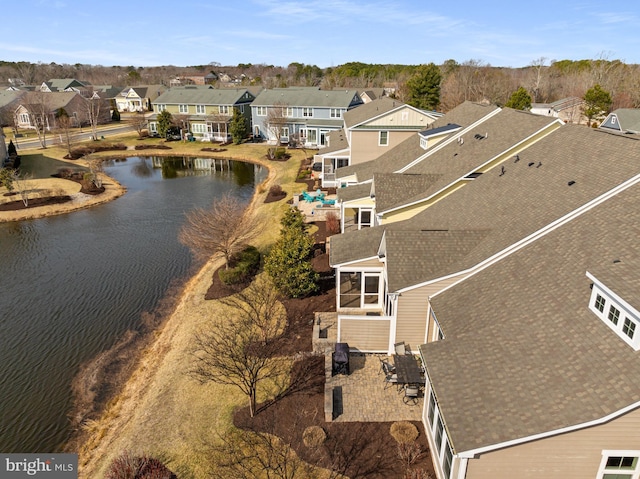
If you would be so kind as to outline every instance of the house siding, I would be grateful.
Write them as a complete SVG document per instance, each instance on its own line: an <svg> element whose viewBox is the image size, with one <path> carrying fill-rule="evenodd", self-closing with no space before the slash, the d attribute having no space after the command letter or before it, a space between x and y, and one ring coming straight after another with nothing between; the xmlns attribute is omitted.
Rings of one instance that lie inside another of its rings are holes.
<svg viewBox="0 0 640 479"><path fill-rule="evenodd" d="M389 343L390 321L386 319L378 319L374 320L362 319L346 319L342 318L340 322L340 342L347 342L351 348L355 348L364 352L388 352Z"/></svg>
<svg viewBox="0 0 640 479"><path fill-rule="evenodd" d="M411 345L412 349L417 350L418 345L430 342L434 328L433 319L427 316L428 312L428 300L433 295L462 278L463 274L455 277L444 279L440 281L426 285L401 293L398 299L397 310L397 317L395 342L403 341Z"/></svg>
<svg viewBox="0 0 640 479"><path fill-rule="evenodd" d="M351 135L351 156L350 165L354 165L375 159L404 141L411 136L417 133L414 131L401 131L385 130L388 131L388 146L379 146L379 132L385 129L381 127L379 130L367 131L353 131Z"/></svg>
<svg viewBox="0 0 640 479"><path fill-rule="evenodd" d="M469 459L466 479L510 479L514 477L521 479L572 479L595 478L602 458L602 450L634 450L639 448L640 440L640 408L605 424L523 444L480 455L477 459Z"/></svg>

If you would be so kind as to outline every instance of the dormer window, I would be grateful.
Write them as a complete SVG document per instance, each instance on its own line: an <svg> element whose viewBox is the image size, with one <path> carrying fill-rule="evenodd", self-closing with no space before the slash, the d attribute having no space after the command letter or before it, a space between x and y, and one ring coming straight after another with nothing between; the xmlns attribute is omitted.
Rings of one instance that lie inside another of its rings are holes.
<svg viewBox="0 0 640 479"><path fill-rule="evenodd" d="M592 293L589 305L589 309L597 316L624 341L632 347L636 351L640 350L640 334L636 335L636 330L640 328L640 313L626 301L602 283L591 273L587 272L587 277L593 281Z"/></svg>

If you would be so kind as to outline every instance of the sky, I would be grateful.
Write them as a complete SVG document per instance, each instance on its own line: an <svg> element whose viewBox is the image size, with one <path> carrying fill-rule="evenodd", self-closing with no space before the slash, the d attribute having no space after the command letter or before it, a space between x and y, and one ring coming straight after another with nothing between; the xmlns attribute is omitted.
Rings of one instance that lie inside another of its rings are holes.
<svg viewBox="0 0 640 479"><path fill-rule="evenodd" d="M0 60L68 64L155 66L163 65L190 66L220 63L224 66L245 63L285 66L297 62L325 68L351 62L383 64L419 64L433 62L439 65L450 58L459 62L477 60L493 66L522 67L543 59L547 64L553 60L618 59L628 63L640 63L640 1L619 2L563 0L522 2L461 0L431 2L424 0L305 0L234 0L130 1L23 0L11 2L1 9L2 25L15 33L0 36Z"/></svg>

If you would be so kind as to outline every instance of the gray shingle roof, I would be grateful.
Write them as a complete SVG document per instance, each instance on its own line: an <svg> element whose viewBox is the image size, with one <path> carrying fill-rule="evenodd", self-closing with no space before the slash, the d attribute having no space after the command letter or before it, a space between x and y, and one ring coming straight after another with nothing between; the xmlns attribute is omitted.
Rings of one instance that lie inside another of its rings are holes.
<svg viewBox="0 0 640 479"><path fill-rule="evenodd" d="M584 272L611 264L612 258L621 258L628 286L635 296L640 288L640 260L636 246L638 238L636 225L640 224L640 186L636 185L496 264L434 298L431 303L445 335L445 340L420 346L455 451L462 452L601 419L640 400L640 357L588 309L591 285ZM634 159L638 167L640 159L634 146ZM517 201L527 207L526 197ZM610 158L601 158L603 164Z"/></svg>
<svg viewBox="0 0 640 479"><path fill-rule="evenodd" d="M337 196L340 201L346 201L364 198L369 197L371 193L371 189L372 185L369 183L365 184L359 184L347 187L348 188L341 188L337 189Z"/></svg>
<svg viewBox="0 0 640 479"><path fill-rule="evenodd" d="M384 228L380 227L374 228L365 228L361 230L332 236L331 238L330 257L330 265L336 265L346 263L376 256L381 239L384 232Z"/></svg>
<svg viewBox="0 0 640 479"><path fill-rule="evenodd" d="M359 105L361 101L356 90L341 90L337 91L327 90L320 90L317 88L290 87L292 88L280 88L263 90L253 101L252 106L270 106L278 104L283 104L293 106L316 107L325 107L348 108L356 104L354 99Z"/></svg>
<svg viewBox="0 0 640 479"><path fill-rule="evenodd" d="M366 121L393 110L405 104L399 101L385 97L370 102L360 106L347 112L343 115L345 127L350 128L365 121Z"/></svg>
<svg viewBox="0 0 640 479"><path fill-rule="evenodd" d="M426 153L420 145L420 139L418 134L412 136L376 159L356 165L337 169L337 179L356 174L359 182L370 181L375 173L389 173L397 171ZM443 116L434 121L429 127L436 128L452 123L467 127L499 108L494 105L487 105L466 101Z"/></svg>
<svg viewBox="0 0 640 479"><path fill-rule="evenodd" d="M627 108L623 109L618 109L611 113L611 115L616 115L620 126L622 131L640 132L640 109L634 109Z"/></svg>
<svg viewBox="0 0 640 479"><path fill-rule="evenodd" d="M337 131L332 131L327 134L328 142L329 146L323 148L318 151L318 155L323 155L342 150L348 149L349 147L348 141L346 139L344 129L341 129Z"/></svg>
<svg viewBox="0 0 640 479"><path fill-rule="evenodd" d="M248 92L247 89L221 89L199 88L173 88L161 94L153 102L157 104L182 104L225 105L230 105L249 102L253 96L251 95L249 99L242 101L244 94Z"/></svg>
<svg viewBox="0 0 640 479"><path fill-rule="evenodd" d="M421 174L375 173L373 179L373 190L375 194L376 208L377 211L384 211L391 207L417 196L424 195L425 192L432 191L434 185L438 184L443 175L439 174Z"/></svg>

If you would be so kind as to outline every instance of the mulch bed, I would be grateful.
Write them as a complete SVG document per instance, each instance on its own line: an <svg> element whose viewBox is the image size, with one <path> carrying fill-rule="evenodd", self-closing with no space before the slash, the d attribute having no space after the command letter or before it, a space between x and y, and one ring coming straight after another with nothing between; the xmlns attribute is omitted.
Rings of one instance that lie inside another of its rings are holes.
<svg viewBox="0 0 640 479"><path fill-rule="evenodd" d="M399 455L397 443L390 434L391 422L371 423L344 423L324 421L324 356L312 356L296 362L292 370L291 387L277 402L266 405L262 405L255 417L250 418L248 408L237 409L234 414L234 425L247 430L265 432L276 435L291 446L302 459L309 463L336 471L353 479L367 478L376 479L395 479L403 477L406 467ZM318 426L323 428L327 436L326 442L316 448L308 448L303 441L303 431L310 426ZM424 453L411 465L411 469L422 469L434 474L428 452L428 446L424 434L420 434L417 441ZM418 430L422 429L420 422L414 422Z"/></svg>
<svg viewBox="0 0 640 479"><path fill-rule="evenodd" d="M227 151L227 149L223 148L215 148L205 147L200 149L202 150L200 151L213 152L218 153Z"/></svg>
<svg viewBox="0 0 640 479"><path fill-rule="evenodd" d="M264 201L264 203L270 203L279 201L283 199L287 196L286 192L282 192L281 194L274 194L269 191Z"/></svg>
<svg viewBox="0 0 640 479"><path fill-rule="evenodd" d="M234 411L234 424L240 428L274 434L290 445L305 462L346 474L350 479L370 478L375 479L394 479L403 477L406 467L398 453L398 445L390 434L391 422L377 423L344 423L324 421L324 387L325 381L324 356L307 355L312 351L312 327L316 311L335 311L336 303L335 279L322 243L326 241L326 222L315 222L319 230L315 233L316 247L312 263L321 276L321 289L318 294L302 299L285 299L283 304L287 312L288 326L274 348L281 355L292 356L298 353L308 353L305 358L296 362L292 370L290 387L274 402L260 405L255 417L251 419L248 407ZM303 444L303 431L310 426L321 426L327 434L327 439L319 448L309 448ZM216 273L205 299L216 299L236 292L247 285L242 285L232 288L223 284ZM410 468L423 469L434 476L425 435L421 434L417 440L424 453ZM416 427L421 430L421 423L415 422Z"/></svg>
<svg viewBox="0 0 640 479"><path fill-rule="evenodd" d="M166 150L172 149L172 147L165 145L157 144L159 145L135 145L135 150L157 149L161 149Z"/></svg>
<svg viewBox="0 0 640 479"><path fill-rule="evenodd" d="M28 206L25 206L22 200L14 201L0 204L0 211L13 211L32 208L43 206L53 205L66 203L71 200L71 196L54 196L52 197L48 197L29 199L28 202Z"/></svg>

